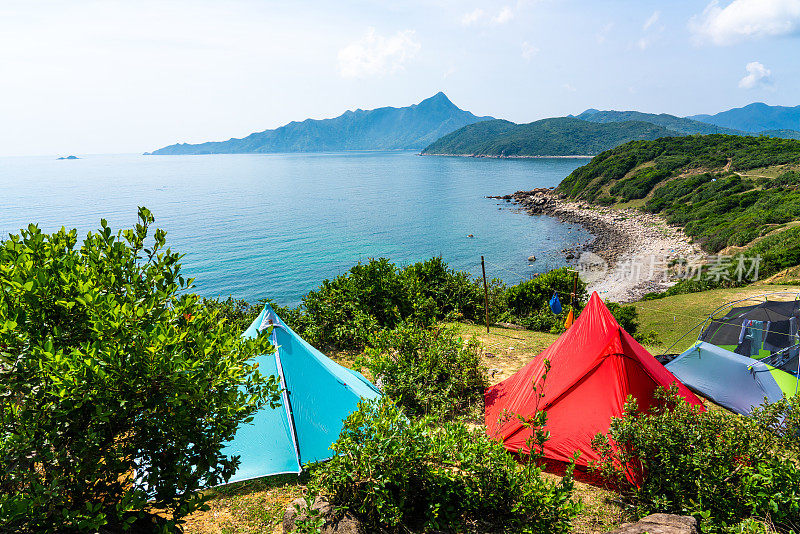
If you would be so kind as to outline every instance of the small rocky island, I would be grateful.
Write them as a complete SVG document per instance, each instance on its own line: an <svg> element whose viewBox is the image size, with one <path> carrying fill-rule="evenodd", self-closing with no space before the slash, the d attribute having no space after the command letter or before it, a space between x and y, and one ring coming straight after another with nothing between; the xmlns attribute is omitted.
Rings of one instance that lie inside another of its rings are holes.
<svg viewBox="0 0 800 534"><path fill-rule="evenodd" d="M57 158L60 160L74 160L81 159L76 156L72 155L71 155L64 157L64 156Z"/></svg>

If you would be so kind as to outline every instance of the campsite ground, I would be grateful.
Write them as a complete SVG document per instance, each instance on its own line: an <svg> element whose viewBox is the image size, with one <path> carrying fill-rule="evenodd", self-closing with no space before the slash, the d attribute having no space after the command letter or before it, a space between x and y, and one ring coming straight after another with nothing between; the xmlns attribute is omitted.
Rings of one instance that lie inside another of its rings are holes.
<svg viewBox="0 0 800 534"><path fill-rule="evenodd" d="M209 511L195 513L187 519L185 530L188 534L280 533L283 513L289 502L302 495L305 488L304 479L293 475L285 475L228 485L210 492ZM696 340L700 328L695 328L714 310L725 303L770 292L786 292L781 295L772 295L771 299L790 300L800 291L800 285L756 284L742 288L714 290L633 303L639 312L640 331L644 333L655 332L655 342L645 345L651 353L682 352ZM482 326L457 324L465 337L477 337L483 346L484 364L489 371L491 384L500 382L518 370L557 338L555 334L491 327L488 335ZM606 532L624 520L624 511L616 500L614 493L578 480L575 489L575 498L584 503L584 509L574 523L575 532L581 534ZM331 355L342 364L352 365L353 354ZM557 478L553 473L546 476Z"/></svg>

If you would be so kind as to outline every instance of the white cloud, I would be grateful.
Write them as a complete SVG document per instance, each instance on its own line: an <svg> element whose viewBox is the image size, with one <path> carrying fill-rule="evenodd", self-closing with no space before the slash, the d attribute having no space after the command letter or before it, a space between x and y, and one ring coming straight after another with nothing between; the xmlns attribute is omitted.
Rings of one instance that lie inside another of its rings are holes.
<svg viewBox="0 0 800 534"><path fill-rule="evenodd" d="M608 23L601 28L596 35L596 40L598 44L602 44L606 41L609 34L613 28L613 23Z"/></svg>
<svg viewBox="0 0 800 534"><path fill-rule="evenodd" d="M522 50L521 54L524 59L529 60L538 53L540 49L526 41L521 44Z"/></svg>
<svg viewBox="0 0 800 534"><path fill-rule="evenodd" d="M745 89L751 89L760 86L770 86L772 82L771 71L758 61L747 63L746 68L747 74L740 80L738 86Z"/></svg>
<svg viewBox="0 0 800 534"><path fill-rule="evenodd" d="M568 83L566 83L562 85L562 87L563 89L569 92L576 92L576 88L570 84Z"/></svg>
<svg viewBox="0 0 800 534"><path fill-rule="evenodd" d="M656 23L659 19L661 14L660 11L656 10L645 22L642 29L645 31Z"/></svg>
<svg viewBox="0 0 800 534"><path fill-rule="evenodd" d="M734 0L722 8L718 0L712 0L701 14L690 18L689 27L698 43L710 42L717 45L728 45L745 40L792 34L800 31L800 0Z"/></svg>
<svg viewBox="0 0 800 534"><path fill-rule="evenodd" d="M453 65L452 65L444 72L443 77L443 79L446 79L452 75L457 72L457 68Z"/></svg>
<svg viewBox="0 0 800 534"><path fill-rule="evenodd" d="M514 12L509 6L505 6L493 15L481 8L477 8L461 16L461 24L465 26L471 26L481 24L486 24L501 25L511 21L514 17Z"/></svg>
<svg viewBox="0 0 800 534"><path fill-rule="evenodd" d="M484 18L485 13L482 8L477 8L470 12L463 15L461 19L461 23L466 26L475 24Z"/></svg>
<svg viewBox="0 0 800 534"><path fill-rule="evenodd" d="M338 56L340 75L345 78L362 78L396 72L403 69L405 64L421 49L421 45L415 38L415 32L411 30L399 31L393 35L386 37L376 33L375 28L370 28L363 38L348 45L339 51Z"/></svg>
<svg viewBox="0 0 800 534"><path fill-rule="evenodd" d="M496 24L504 24L508 22L514 18L514 14L510 7L506 6L501 9L501 10L494 18L493 16L492 22Z"/></svg>

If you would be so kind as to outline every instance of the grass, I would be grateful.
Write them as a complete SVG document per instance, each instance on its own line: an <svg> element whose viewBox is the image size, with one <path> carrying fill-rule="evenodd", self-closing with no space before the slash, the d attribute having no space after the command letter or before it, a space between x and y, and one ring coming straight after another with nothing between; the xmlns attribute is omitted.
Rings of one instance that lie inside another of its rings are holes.
<svg viewBox="0 0 800 534"><path fill-rule="evenodd" d="M299 477L295 475L278 475L219 487L207 491L209 510L195 513L189 516L184 526L186 534L225 534L242 533L246 534L267 533L278 534L282 532L282 522L285 509L293 500L303 495L307 476Z"/></svg>

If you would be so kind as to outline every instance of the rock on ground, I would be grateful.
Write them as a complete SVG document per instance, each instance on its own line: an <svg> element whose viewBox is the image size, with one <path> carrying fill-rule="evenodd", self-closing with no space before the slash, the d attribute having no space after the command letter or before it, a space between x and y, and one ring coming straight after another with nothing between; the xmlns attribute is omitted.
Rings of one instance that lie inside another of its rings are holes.
<svg viewBox="0 0 800 534"><path fill-rule="evenodd" d="M325 497L317 496L312 504L311 509L319 511L321 516L325 519L325 523L321 531L324 534L366 534L365 530L358 520L349 514L345 514L339 518L336 517L335 510ZM296 525L298 519L307 517L307 504L303 498L299 498L292 501L287 507L283 519L283 532L286 534L294 532Z"/></svg>
<svg viewBox="0 0 800 534"><path fill-rule="evenodd" d="M627 523L608 533L609 534L697 534L697 523L695 518L687 516L682 516L658 513L660 514L652 514L635 523Z"/></svg>

